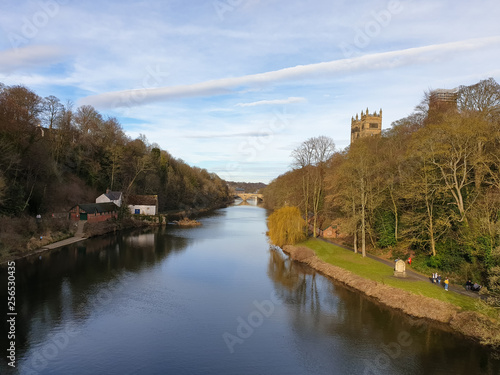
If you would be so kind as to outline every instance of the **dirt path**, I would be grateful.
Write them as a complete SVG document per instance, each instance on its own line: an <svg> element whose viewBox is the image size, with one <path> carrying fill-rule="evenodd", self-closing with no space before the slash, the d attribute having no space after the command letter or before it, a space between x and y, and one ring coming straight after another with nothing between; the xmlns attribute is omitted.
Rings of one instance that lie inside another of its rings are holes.
<svg viewBox="0 0 500 375"><path fill-rule="evenodd" d="M475 298L480 298L479 294L475 292L467 291L464 287L450 283L449 290L457 293ZM407 266L406 271L408 278L427 282L432 283L430 277L417 272L413 270ZM392 268L394 267L394 262L389 260L378 257L372 254L367 253L366 256L372 259L385 264ZM337 246L350 251L354 253L353 249L343 245L341 245L330 240L323 238L317 238L323 241ZM436 288L444 288L444 284L442 282L440 285L434 284Z"/></svg>

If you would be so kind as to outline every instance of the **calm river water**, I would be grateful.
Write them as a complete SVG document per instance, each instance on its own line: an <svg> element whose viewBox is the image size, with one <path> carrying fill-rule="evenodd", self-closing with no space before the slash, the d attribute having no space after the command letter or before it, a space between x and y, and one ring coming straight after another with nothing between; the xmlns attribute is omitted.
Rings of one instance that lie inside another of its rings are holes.
<svg viewBox="0 0 500 375"><path fill-rule="evenodd" d="M253 206L231 206L201 219L203 226L195 228L170 227L96 238L16 262L17 290L16 345L17 367L14 371L7 366L7 324L1 326L2 355L0 373L43 374L382 374L500 374L500 362L488 351L473 343L425 323L414 321L398 313L385 308L299 264L292 263L278 250L271 249L266 238L266 210ZM1 300L6 302L5 288L1 288ZM7 281L6 271L2 268L0 276Z"/></svg>

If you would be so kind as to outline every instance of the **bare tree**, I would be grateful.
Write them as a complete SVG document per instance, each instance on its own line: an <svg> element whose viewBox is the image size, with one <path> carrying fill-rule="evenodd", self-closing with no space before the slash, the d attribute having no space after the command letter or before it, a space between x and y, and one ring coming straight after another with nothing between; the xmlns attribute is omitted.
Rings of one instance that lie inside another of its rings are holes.
<svg viewBox="0 0 500 375"><path fill-rule="evenodd" d="M313 234L316 238L317 233L318 213L322 202L324 183L324 170L325 164L333 155L335 151L335 144L331 138L324 136L309 138L291 153L294 160L294 165L298 167L304 171L302 179L305 219L309 220L309 208L312 204L313 218Z"/></svg>
<svg viewBox="0 0 500 375"><path fill-rule="evenodd" d="M49 128L49 129L53 129L58 121L61 117L65 108L57 97L50 95L52 96L45 97L42 102L42 120L45 126Z"/></svg>
<svg viewBox="0 0 500 375"><path fill-rule="evenodd" d="M463 112L468 111L479 112L488 117L494 114L498 114L500 111L500 85L492 78L482 80L476 84L468 86L460 86L459 89L457 103L459 109Z"/></svg>

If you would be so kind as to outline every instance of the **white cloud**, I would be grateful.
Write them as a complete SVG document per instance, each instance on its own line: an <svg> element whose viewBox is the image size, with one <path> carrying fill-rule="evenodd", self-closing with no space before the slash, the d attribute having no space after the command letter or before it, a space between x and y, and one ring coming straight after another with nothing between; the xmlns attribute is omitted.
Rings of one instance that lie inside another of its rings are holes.
<svg viewBox="0 0 500 375"><path fill-rule="evenodd" d="M234 106L243 107L250 107L262 105L282 105L296 103L304 102L308 101L305 98L301 97L290 97L286 99L264 100L247 103L239 103Z"/></svg>
<svg viewBox="0 0 500 375"><path fill-rule="evenodd" d="M409 65L423 64L450 57L450 54L475 50L500 44L500 36L470 39L455 42L431 45L388 52L369 54L363 56L320 63L298 66L262 73L207 81L195 84L145 89L126 90L114 92L109 92L83 98L79 104L89 104L101 108L110 108L122 106L124 98L139 96L143 99L139 101L129 101L126 106L132 106L161 101L184 98L227 94L231 93L233 89L244 86L261 85L267 85L277 82L290 81L311 78L330 76L341 73L388 69L392 69Z"/></svg>
<svg viewBox="0 0 500 375"><path fill-rule="evenodd" d="M145 134L149 140L189 163L205 167L212 171L230 171L234 178L240 180L271 178L287 168L291 150L310 136L331 135L339 149L349 144L350 118L362 109L384 109L384 130L394 121L409 114L422 97L423 92L431 88L450 88L491 77L499 80L498 0L483 0L480 7L468 1L401 1L404 9L386 22L377 20L387 7L388 0L350 2L340 1L307 2L292 0L284 5L278 1L247 0L225 13L222 22L210 2L149 2L129 0L101 2L96 9L94 2L56 1L61 5L58 13L41 26L25 48L10 51L9 33L22 34L25 20L33 21L33 17L47 1L27 1L4 0L0 14L0 23L5 37L0 41L0 74L5 85L25 84L42 96L56 95L64 102L69 99L78 104L88 103L107 110L103 114L117 117L130 136ZM364 46L356 45L356 37L375 21L382 22L380 32L372 35ZM292 118L283 129L265 137L277 125L275 112L281 106ZM356 46L355 54L348 60L341 45ZM248 160L254 154L257 167L251 171L246 168ZM294 98L308 98L300 105L294 105ZM241 168L235 172L230 168L235 161Z"/></svg>

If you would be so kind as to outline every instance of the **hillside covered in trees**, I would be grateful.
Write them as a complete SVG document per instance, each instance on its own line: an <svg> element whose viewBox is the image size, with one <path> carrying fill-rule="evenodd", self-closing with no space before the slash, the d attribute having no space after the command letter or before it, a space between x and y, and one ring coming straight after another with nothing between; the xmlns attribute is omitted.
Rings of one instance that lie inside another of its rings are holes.
<svg viewBox="0 0 500 375"><path fill-rule="evenodd" d="M63 104L58 98L51 96L43 98L24 86L6 86L0 84L0 215L12 217L27 214L31 215L66 211L77 203L93 202L97 196L109 189L130 194L158 194L160 212L179 209L212 207L227 201L229 195L226 183L216 175L200 168L190 166L181 160L175 158L156 144L150 144L144 136L132 139L126 135L116 118L103 116L91 106L82 106L75 109L71 103Z"/></svg>
<svg viewBox="0 0 500 375"><path fill-rule="evenodd" d="M273 210L290 204L296 206L320 229L332 224L336 225L348 244L364 253L368 248L373 251L392 252L393 258L414 256L413 265L423 271L438 270L455 276L457 283L469 278L489 284L490 290L499 290L500 270L500 85L492 78L470 86L461 86L458 90L456 104L444 106L436 105L428 92L412 114L395 122L379 136L358 139L343 151L335 151L324 137L312 138L292 153L296 168L274 179L264 191L266 204Z"/></svg>
<svg viewBox="0 0 500 375"><path fill-rule="evenodd" d="M228 188L232 190L232 192L236 192L238 188L239 189L243 189L245 193L256 193L267 186L266 184L260 182L256 183L250 182L239 182L227 181Z"/></svg>

